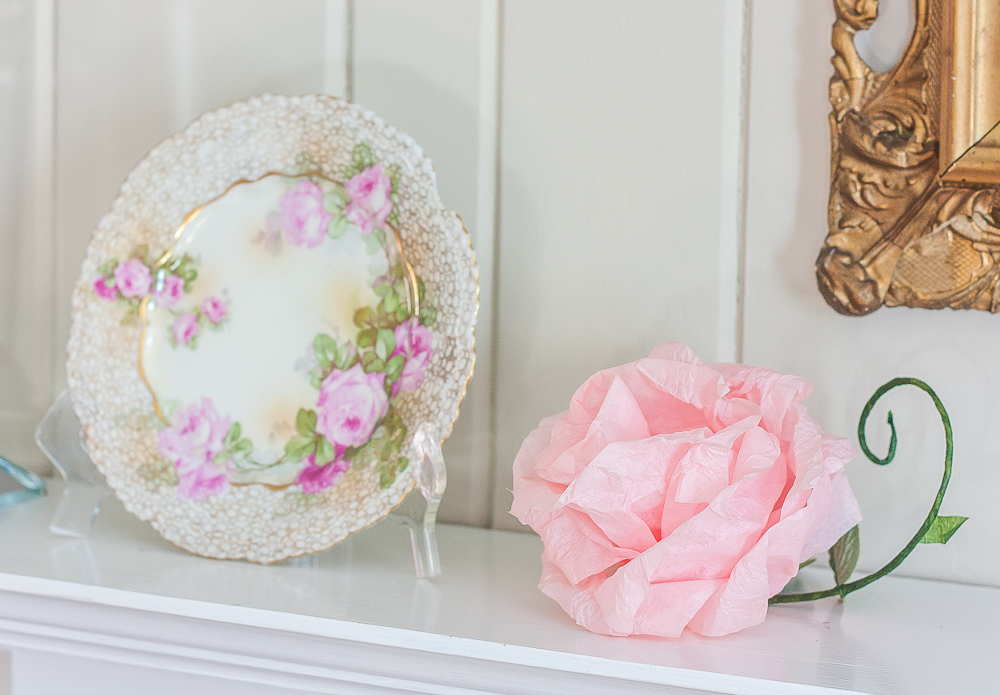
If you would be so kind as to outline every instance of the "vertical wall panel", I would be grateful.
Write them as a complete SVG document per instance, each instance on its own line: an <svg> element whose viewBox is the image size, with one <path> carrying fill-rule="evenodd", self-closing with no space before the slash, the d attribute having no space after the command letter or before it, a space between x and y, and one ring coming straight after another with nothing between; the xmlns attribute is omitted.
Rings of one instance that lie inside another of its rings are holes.
<svg viewBox="0 0 1000 695"><path fill-rule="evenodd" d="M448 467L449 485L441 506L441 520L480 525L488 522L490 496L489 437L492 258L495 149L497 10L496 1L443 0L415 3L404 0L356 0L354 10L354 100L416 139L435 164L438 187L444 205L460 214L476 248L480 277L480 310L476 333L476 372L462 405L460 417L444 451Z"/></svg>
<svg viewBox="0 0 1000 695"><path fill-rule="evenodd" d="M51 0L24 1L0 0L0 455L42 472L48 466L32 441L33 430L49 402L51 390L52 206L53 9Z"/></svg>
<svg viewBox="0 0 1000 695"><path fill-rule="evenodd" d="M720 287L734 287L729 277L720 278L720 211L725 178L722 168L724 85L734 69L739 74L738 50L726 65L724 41L727 10L741 7L736 3L660 1L626 3L510 0L505 3L503 54L501 223L497 309L499 338L496 360L497 438L494 525L516 527L509 514L512 462L522 440L542 417L565 409L574 390L595 370L643 357L655 344L683 339L706 360L730 356L733 347L718 343L720 306L733 307L727 296L720 304Z"/></svg>
<svg viewBox="0 0 1000 695"><path fill-rule="evenodd" d="M942 513L973 517L947 545L920 546L899 570L903 574L996 584L1000 582L1000 561L992 550L1000 533L1000 510L994 502L1000 482L995 427L1000 411L995 394L1000 390L1000 371L995 346L1000 337L1000 317L982 312L883 308L866 317L841 317L825 304L816 287L813 265L826 233L829 177L829 139L827 87L831 72L830 27L834 19L831 2L808 4L793 0L754 2L751 92L745 361L808 377L816 385L808 408L826 429L854 440L859 412L874 389L894 376L915 376L934 386L951 413L956 441L954 475ZM940 481L944 448L940 420L926 396L913 388L894 393L871 417L869 431L876 452L883 453L888 439L886 411L891 404L900 436L896 461L883 469L860 457L847 469L863 510L861 568L875 569L902 548L924 519Z"/></svg>

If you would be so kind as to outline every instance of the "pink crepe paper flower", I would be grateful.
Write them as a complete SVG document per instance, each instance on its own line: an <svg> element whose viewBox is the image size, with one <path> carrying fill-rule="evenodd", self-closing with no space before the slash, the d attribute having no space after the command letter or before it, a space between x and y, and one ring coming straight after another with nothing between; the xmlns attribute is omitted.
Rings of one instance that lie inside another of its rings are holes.
<svg viewBox="0 0 1000 695"><path fill-rule="evenodd" d="M296 482L302 485L302 491L307 494L315 494L331 486L339 481L350 466L350 462L339 458L321 467L315 465L315 453L307 458L307 464L299 474Z"/></svg>
<svg viewBox="0 0 1000 695"><path fill-rule="evenodd" d="M199 330L198 319L197 315L191 312L186 312L175 318L172 325L172 330L175 343L179 345L186 345L198 334Z"/></svg>
<svg viewBox="0 0 1000 695"><path fill-rule="evenodd" d="M139 258L130 258L115 269L114 274L116 286L123 296L127 298L134 298L144 296L149 290L152 283L152 277L148 267Z"/></svg>
<svg viewBox="0 0 1000 695"><path fill-rule="evenodd" d="M408 391L414 391L419 388L423 381L425 370L433 354L432 343L432 334L430 330L421 324L417 318L413 317L398 325L395 330L395 348L391 356L403 355L405 360L402 372L394 387L394 395L397 390Z"/></svg>
<svg viewBox="0 0 1000 695"><path fill-rule="evenodd" d="M368 441L378 421L386 415L388 408L388 400L384 388L385 373L365 373L361 364L357 364L345 371L334 370L322 383L317 404L317 416L316 432L320 433L332 444L343 447L360 446Z"/></svg>
<svg viewBox="0 0 1000 695"><path fill-rule="evenodd" d="M385 223L393 208L393 204L390 198L392 187L390 178L385 172L383 166L379 163L362 171L344 183L345 189L351 199L344 212L346 218L360 229L362 233L368 234Z"/></svg>
<svg viewBox="0 0 1000 695"><path fill-rule="evenodd" d="M100 277L93 282L93 288L96 295L106 300L111 300L115 299L117 295L117 291L113 277ZM109 286L108 282L109 278L112 282Z"/></svg>
<svg viewBox="0 0 1000 695"><path fill-rule="evenodd" d="M315 247L322 243L326 235L328 226L333 217L325 208L323 202L324 193L321 186L309 180L300 180L295 187L286 191L279 200L281 225L289 243L296 246Z"/></svg>
<svg viewBox="0 0 1000 695"><path fill-rule="evenodd" d="M511 513L540 534L545 544L540 588L586 629L603 634L677 636L686 628L709 637L729 634L764 621L770 596L777 594L798 571L800 563L831 546L862 518L843 468L855 455L847 440L824 433L807 413L804 402L812 385L801 378L737 364L703 364L685 344L673 343L655 348L649 358L594 374L573 396L568 411L545 419L525 440L514 462L514 500Z"/></svg>
<svg viewBox="0 0 1000 695"><path fill-rule="evenodd" d="M160 431L158 435L159 452L165 459L174 464L179 481L178 496L180 500L201 500L223 492L229 485L226 467L214 464L214 457L224 449L223 441L231 425L230 418L220 416L210 398L203 398L198 402L194 403L173 415L170 426Z"/></svg>
<svg viewBox="0 0 1000 695"><path fill-rule="evenodd" d="M217 324L221 321L229 314L228 304L221 299L213 296L204 299L201 305L201 310L211 323Z"/></svg>
<svg viewBox="0 0 1000 695"><path fill-rule="evenodd" d="M172 308L184 296L185 290L184 280L177 275L171 274L164 279L163 289L153 292L153 300L160 306L164 308Z"/></svg>

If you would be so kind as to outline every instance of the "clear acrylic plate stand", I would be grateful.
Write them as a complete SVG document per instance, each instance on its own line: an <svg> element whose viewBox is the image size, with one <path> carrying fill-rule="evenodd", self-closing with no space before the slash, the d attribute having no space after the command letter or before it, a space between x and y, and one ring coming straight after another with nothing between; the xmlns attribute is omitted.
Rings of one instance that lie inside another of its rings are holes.
<svg viewBox="0 0 1000 695"><path fill-rule="evenodd" d="M50 525L50 531L54 534L87 540L102 503L111 491L87 454L79 422L73 410L70 393L65 390L56 400L39 425L35 434L37 444L65 480L65 488ZM433 578L442 575L436 533L436 516L447 482L447 475L438 435L434 426L424 422L416 430L413 440L419 461L415 488L387 518L408 528L412 548L416 577Z"/></svg>

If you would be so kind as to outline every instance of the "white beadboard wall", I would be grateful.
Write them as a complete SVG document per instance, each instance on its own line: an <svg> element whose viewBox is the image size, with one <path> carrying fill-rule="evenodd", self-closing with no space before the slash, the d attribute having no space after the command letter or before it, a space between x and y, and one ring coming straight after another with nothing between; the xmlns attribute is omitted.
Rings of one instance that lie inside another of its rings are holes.
<svg viewBox="0 0 1000 695"><path fill-rule="evenodd" d="M518 529L508 513L511 463L523 437L545 416L565 408L574 389L596 369L638 358L659 342L683 339L706 360L737 360L801 374L816 384L809 408L827 429L853 439L857 415L872 390L894 375L916 375L935 386L952 413L956 436L955 476L944 512L973 517L948 546L922 546L901 568L906 574L1000 585L1000 563L991 549L1000 532L1000 510L991 502L1000 481L990 425L1000 414L992 393L1000 389L1000 368L991 361L1000 318L977 312L884 309L862 319L840 317L822 302L811 269L825 233L829 162L828 103L831 3L826 0L420 0L0 0L0 426L0 452L41 471L45 465L30 441L32 427L62 385L71 291L91 231L129 170L152 146L206 110L264 92L326 92L350 97L416 138L435 161L441 197L464 220L477 248L482 289L475 376L448 448L449 482L441 517L459 523ZM916 391L892 396L900 438L898 460L884 470L858 459L850 474L866 515L861 565L871 569L903 545L924 514L939 480L943 442L933 409ZM886 68L905 42L911 0L883 0L883 17L857 43L874 66ZM883 407L871 421L873 442L885 441Z"/></svg>

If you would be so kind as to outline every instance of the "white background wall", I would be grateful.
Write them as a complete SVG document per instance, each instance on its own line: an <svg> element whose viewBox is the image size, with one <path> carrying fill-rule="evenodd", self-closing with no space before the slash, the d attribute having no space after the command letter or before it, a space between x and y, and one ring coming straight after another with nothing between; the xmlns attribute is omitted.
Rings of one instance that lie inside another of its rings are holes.
<svg viewBox="0 0 1000 695"><path fill-rule="evenodd" d="M866 318L842 318L826 306L815 287L812 265L825 234L829 162L828 101L831 3L821 0L420 0L0 0L0 452L40 470L45 466L30 442L32 427L65 380L63 362L69 322L69 297L91 230L128 172L148 149L205 110L264 92L326 92L349 96L416 138L435 161L442 200L464 217L479 256L483 300L477 336L477 372L448 448L449 486L441 514L447 521L510 528L510 466L520 442L541 417L564 409L577 385L599 368L639 358L660 341L684 340L705 360L740 360L800 374L816 384L809 408L826 429L852 438L861 406L879 384L898 374L922 377L938 390L952 414L956 437L956 475L943 512L973 517L948 546L922 546L902 568L910 574L1000 585L1000 563L992 549L1000 531L1000 510L992 501L1000 485L993 425L1000 413L992 394L1000 389L1000 368L992 362L1000 319L986 313L884 309ZM916 391L892 396L901 441L897 461L884 470L858 459L849 469L865 515L862 565L872 569L903 545L926 511L939 479L943 442L933 409ZM907 36L910 0L883 0L883 18L857 43L877 68L891 65ZM872 440L883 441L884 407L873 421Z"/></svg>

